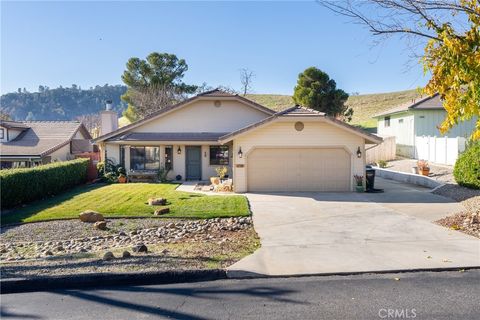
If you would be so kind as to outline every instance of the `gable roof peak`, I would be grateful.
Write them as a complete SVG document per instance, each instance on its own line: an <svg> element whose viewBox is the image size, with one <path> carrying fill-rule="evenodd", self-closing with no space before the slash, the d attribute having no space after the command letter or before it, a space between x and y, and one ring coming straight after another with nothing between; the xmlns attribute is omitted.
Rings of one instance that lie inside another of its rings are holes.
<svg viewBox="0 0 480 320"><path fill-rule="evenodd" d="M223 90L219 88L214 88L216 89L209 90L201 93L196 96L219 96L234 97L239 95L237 94L233 94Z"/></svg>
<svg viewBox="0 0 480 320"><path fill-rule="evenodd" d="M309 108L297 104L280 112L276 114L279 115L304 115L302 116L309 115L321 116L325 116L327 115L323 112Z"/></svg>

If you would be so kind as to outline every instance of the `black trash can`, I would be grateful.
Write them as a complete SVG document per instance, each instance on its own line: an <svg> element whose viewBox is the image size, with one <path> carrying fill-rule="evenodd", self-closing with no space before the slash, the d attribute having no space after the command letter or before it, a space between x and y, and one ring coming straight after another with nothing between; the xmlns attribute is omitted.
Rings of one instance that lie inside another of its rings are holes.
<svg viewBox="0 0 480 320"><path fill-rule="evenodd" d="M370 166L366 166L366 188L367 192L376 190L375 189L374 187L375 173L375 169L374 169Z"/></svg>

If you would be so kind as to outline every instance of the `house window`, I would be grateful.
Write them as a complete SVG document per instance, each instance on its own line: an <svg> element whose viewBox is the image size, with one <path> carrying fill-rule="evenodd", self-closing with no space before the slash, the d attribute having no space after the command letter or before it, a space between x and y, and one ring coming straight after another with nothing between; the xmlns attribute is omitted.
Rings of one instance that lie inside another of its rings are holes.
<svg viewBox="0 0 480 320"><path fill-rule="evenodd" d="M125 149L126 147L122 145L120 147L120 165L124 168L126 168L125 163L126 165L125 160Z"/></svg>
<svg viewBox="0 0 480 320"><path fill-rule="evenodd" d="M398 120L399 124L403 124L404 120L405 119L399 119L399 122Z"/></svg>
<svg viewBox="0 0 480 320"><path fill-rule="evenodd" d="M173 146L165 146L165 169L168 171L173 169Z"/></svg>
<svg viewBox="0 0 480 320"><path fill-rule="evenodd" d="M388 116L384 118L384 127L390 127L390 116Z"/></svg>
<svg viewBox="0 0 480 320"><path fill-rule="evenodd" d="M4 139L4 129L2 128L0 128L0 139Z"/></svg>
<svg viewBox="0 0 480 320"><path fill-rule="evenodd" d="M228 165L229 163L229 150L228 146L210 146L210 165Z"/></svg>
<svg viewBox="0 0 480 320"><path fill-rule="evenodd" d="M158 170L160 166L159 147L130 147L130 168L134 170Z"/></svg>

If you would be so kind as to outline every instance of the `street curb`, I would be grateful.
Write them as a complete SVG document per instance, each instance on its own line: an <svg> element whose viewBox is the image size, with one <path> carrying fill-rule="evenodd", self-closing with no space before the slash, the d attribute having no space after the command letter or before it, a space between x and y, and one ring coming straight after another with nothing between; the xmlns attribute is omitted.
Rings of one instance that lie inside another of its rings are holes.
<svg viewBox="0 0 480 320"><path fill-rule="evenodd" d="M268 275L260 274L253 272L244 271L240 270L227 270L227 278L230 279L242 280L243 279L254 279L277 278L293 278L316 277L343 276L386 274L416 273L423 272L441 272L458 271L462 270L466 271L471 270L480 270L480 266L469 266L465 267L456 267L434 268L425 268L407 269L368 271L335 272L299 274L275 275Z"/></svg>
<svg viewBox="0 0 480 320"><path fill-rule="evenodd" d="M226 270L218 269L212 269L208 270L192 270L134 273L118 273L90 274L67 276L58 276L35 278L30 278L2 279L0 282L0 294L42 291L47 291L63 289L75 289L110 286L129 285L145 285L164 284L209 281L223 279L227 279Z"/></svg>

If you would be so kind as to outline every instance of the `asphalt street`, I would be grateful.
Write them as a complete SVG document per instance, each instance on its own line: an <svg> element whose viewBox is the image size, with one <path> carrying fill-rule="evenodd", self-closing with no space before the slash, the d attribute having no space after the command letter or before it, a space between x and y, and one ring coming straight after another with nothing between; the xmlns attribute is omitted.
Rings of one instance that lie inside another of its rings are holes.
<svg viewBox="0 0 480 320"><path fill-rule="evenodd" d="M463 272L425 272L397 274L286 278L227 280L169 285L137 286L100 288L84 290L67 290L48 292L5 294L1 296L1 319L164 319L341 319L480 319L480 270L468 270Z"/></svg>

